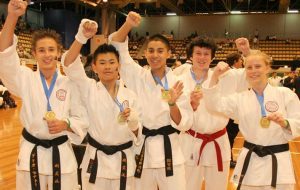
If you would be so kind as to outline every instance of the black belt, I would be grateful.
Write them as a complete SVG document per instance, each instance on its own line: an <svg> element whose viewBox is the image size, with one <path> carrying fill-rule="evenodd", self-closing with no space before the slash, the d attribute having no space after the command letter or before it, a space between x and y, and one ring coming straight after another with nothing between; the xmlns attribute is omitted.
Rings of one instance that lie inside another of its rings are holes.
<svg viewBox="0 0 300 190"><path fill-rule="evenodd" d="M68 137L66 135L55 138L51 140L42 140L37 138L33 136L24 128L22 132L22 134L24 138L25 139L31 143L35 144L30 156L30 174L32 190L40 190L40 183L39 178L38 163L37 146L41 146L45 148L53 148L52 153L52 157L53 179L53 190L60 190L61 188L61 172L60 155L59 151L58 146L68 141Z"/></svg>
<svg viewBox="0 0 300 190"><path fill-rule="evenodd" d="M252 152L255 152L259 157L263 157L269 155L273 156L272 157L272 177L271 186L274 188L276 188L277 178L277 169L278 165L276 155L275 157L275 153L286 152L284 151L289 151L289 145L288 143L284 144L268 146L264 146L258 145L245 141L244 143L244 147L248 149L250 149L249 150L245 158L245 160L242 169L241 174L238 185L237 190L239 190L242 184L243 179L245 175L249 165L250 159Z"/></svg>
<svg viewBox="0 0 300 190"><path fill-rule="evenodd" d="M127 171L127 159L126 154L122 151L129 148L132 146L133 142L131 141L128 142L120 145L113 145L109 146L107 145L103 145L99 143L93 138L88 134L87 133L88 142L90 145L97 149L95 153L95 155L94 160L90 160L90 163L88 167L88 172L92 173L91 174L89 180L90 183L95 183L97 175L98 164L97 151L99 150L103 152L108 155L112 155L120 151L122 155L121 159L121 163L120 182L120 190L124 190L126 189Z"/></svg>
<svg viewBox="0 0 300 190"><path fill-rule="evenodd" d="M180 131L174 128L170 125L166 126L165 126L158 129L153 129L151 130L145 127L143 127L142 134L146 136L145 137L141 151L140 155L137 156L137 166L134 177L140 178L142 173L144 160L145 148L145 142L148 137L150 137L158 135L163 135L164 139L164 143L165 161L165 166L166 176L173 176L173 166L172 153L172 149L170 140L169 135L175 133L180 133Z"/></svg>

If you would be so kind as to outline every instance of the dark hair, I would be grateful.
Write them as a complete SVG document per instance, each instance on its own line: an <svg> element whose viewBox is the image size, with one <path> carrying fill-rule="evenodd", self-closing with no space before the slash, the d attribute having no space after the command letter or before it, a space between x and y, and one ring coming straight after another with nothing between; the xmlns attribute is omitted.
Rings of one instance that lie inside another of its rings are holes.
<svg viewBox="0 0 300 190"><path fill-rule="evenodd" d="M90 67L93 61L93 54L91 54L87 56L85 66L84 64L84 68L88 67L89 65Z"/></svg>
<svg viewBox="0 0 300 190"><path fill-rule="evenodd" d="M169 49L170 51L170 47L171 47L168 39L162 35L160 34L154 34L156 35L152 35L149 39L147 43L147 46L150 42L155 41L160 41L164 44L166 45L168 51Z"/></svg>
<svg viewBox="0 0 300 190"><path fill-rule="evenodd" d="M58 51L61 52L62 50L61 36L55 31L50 29L40 29L42 30L38 30L33 33L32 40L32 51L35 51L36 47L36 45L37 41L45 38L50 38L54 40L55 40L55 43L56 41L58 47Z"/></svg>
<svg viewBox="0 0 300 190"><path fill-rule="evenodd" d="M204 38L196 37L188 44L186 52L187 54L187 58L190 59L190 56L191 58L195 47L207 48L211 50L212 56L211 58L215 57L215 53L217 49L217 46L213 39L209 38Z"/></svg>
<svg viewBox="0 0 300 190"><path fill-rule="evenodd" d="M227 54L226 61L229 66L231 66L241 58L243 56L239 53L232 53L228 55Z"/></svg>
<svg viewBox="0 0 300 190"><path fill-rule="evenodd" d="M106 43L101 45L95 50L95 51L93 55L93 61L94 65L96 63L96 59L99 54L113 53L116 57L119 63L119 53L113 45L107 44Z"/></svg>

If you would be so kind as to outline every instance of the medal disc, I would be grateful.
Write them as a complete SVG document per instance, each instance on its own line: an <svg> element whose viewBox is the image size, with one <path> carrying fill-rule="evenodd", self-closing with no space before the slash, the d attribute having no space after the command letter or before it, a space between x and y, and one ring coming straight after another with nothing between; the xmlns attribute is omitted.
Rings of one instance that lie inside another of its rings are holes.
<svg viewBox="0 0 300 190"><path fill-rule="evenodd" d="M268 128L270 125L270 120L265 117L262 117L260 121L260 124L262 128Z"/></svg>
<svg viewBox="0 0 300 190"><path fill-rule="evenodd" d="M54 120L56 118L56 114L52 111L47 111L45 115L45 119L48 120Z"/></svg>
<svg viewBox="0 0 300 190"><path fill-rule="evenodd" d="M121 114L120 112L117 119L119 123L125 123L126 120L125 119Z"/></svg>
<svg viewBox="0 0 300 190"><path fill-rule="evenodd" d="M168 90L162 90L162 99L168 102L171 98L170 91Z"/></svg>
<svg viewBox="0 0 300 190"><path fill-rule="evenodd" d="M198 91L196 92L201 91L201 85L199 84L197 84L194 89L194 91Z"/></svg>

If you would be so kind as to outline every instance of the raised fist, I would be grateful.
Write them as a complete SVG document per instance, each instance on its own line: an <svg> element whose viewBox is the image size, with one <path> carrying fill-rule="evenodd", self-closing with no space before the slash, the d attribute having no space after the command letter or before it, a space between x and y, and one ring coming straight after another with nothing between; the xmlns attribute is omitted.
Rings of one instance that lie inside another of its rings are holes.
<svg viewBox="0 0 300 190"><path fill-rule="evenodd" d="M8 5L8 14L11 15L18 17L19 17L25 14L28 3L27 5L27 1L19 0L10 0L9 4Z"/></svg>
<svg viewBox="0 0 300 190"><path fill-rule="evenodd" d="M127 24L128 22L132 27L136 27L139 26L139 25L141 21L141 16L137 13L132 11L130 12L129 13L126 19Z"/></svg>

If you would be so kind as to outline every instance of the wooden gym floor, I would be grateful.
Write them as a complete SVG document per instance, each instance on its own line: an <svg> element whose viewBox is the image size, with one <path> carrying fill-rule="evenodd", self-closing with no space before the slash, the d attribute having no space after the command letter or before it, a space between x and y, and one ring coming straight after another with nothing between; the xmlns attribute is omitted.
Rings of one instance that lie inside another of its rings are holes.
<svg viewBox="0 0 300 190"><path fill-rule="evenodd" d="M17 159L18 151L18 146L22 128L19 118L19 113L21 106L21 101L15 97L18 107L14 109L0 109L0 170L0 190L15 190L15 164ZM295 186L295 190L300 190L300 137L290 142L290 149L293 161L296 177L297 184ZM236 158L239 152L239 151L243 144L243 136L239 135L235 140L235 142L233 150L234 158ZM228 190L234 190L233 184L229 184ZM204 188L201 189L204 190Z"/></svg>

